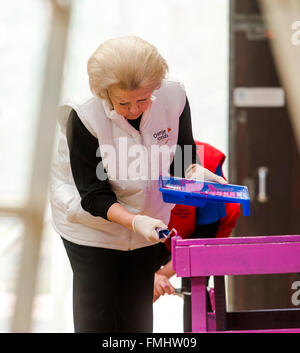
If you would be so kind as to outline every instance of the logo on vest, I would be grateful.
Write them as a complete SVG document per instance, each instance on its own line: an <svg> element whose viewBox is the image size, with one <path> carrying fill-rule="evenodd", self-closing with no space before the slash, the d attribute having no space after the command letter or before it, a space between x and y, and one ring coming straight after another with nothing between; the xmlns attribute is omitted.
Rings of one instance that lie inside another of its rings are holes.
<svg viewBox="0 0 300 353"><path fill-rule="evenodd" d="M154 133L153 136L158 142L165 144L167 144L167 143L169 139L169 134L171 133L172 129L168 128L166 129L159 130L159 131Z"/></svg>

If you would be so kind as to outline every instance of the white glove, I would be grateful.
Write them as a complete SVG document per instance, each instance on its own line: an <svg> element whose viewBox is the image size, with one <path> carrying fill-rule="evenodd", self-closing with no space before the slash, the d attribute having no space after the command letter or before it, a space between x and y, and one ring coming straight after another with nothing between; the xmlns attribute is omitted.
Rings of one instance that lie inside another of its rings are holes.
<svg viewBox="0 0 300 353"><path fill-rule="evenodd" d="M198 164L192 164L186 169L185 174L186 179L201 180L201 181L210 182L216 182L222 184L228 184L228 182L222 177L215 174L202 166Z"/></svg>
<svg viewBox="0 0 300 353"><path fill-rule="evenodd" d="M156 231L156 228L163 228L167 229L168 227L161 220L149 217L150 216L141 215L137 215L133 218L132 223L132 227L134 232L142 236L148 241L154 243L156 243L160 241L160 240Z"/></svg>

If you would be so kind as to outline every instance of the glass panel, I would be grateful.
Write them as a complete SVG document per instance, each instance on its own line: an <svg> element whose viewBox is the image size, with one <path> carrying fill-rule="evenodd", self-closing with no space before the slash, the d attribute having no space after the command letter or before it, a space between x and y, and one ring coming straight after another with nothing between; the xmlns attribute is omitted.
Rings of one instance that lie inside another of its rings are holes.
<svg viewBox="0 0 300 353"><path fill-rule="evenodd" d="M24 230L24 225L21 219L14 217L0 217L0 295L0 332L9 332L12 318L14 311L14 306L16 297L15 292L17 281L22 244L22 237Z"/></svg>
<svg viewBox="0 0 300 353"><path fill-rule="evenodd" d="M35 126L38 115L40 92L42 85L42 73L46 50L45 45L49 19L49 8L46 1L34 0L21 1L17 0L1 1L0 22L0 56L1 60L0 71L1 82L0 89L0 193L0 204L13 205L23 203L27 195L27 186L30 176L32 151L35 134Z"/></svg>
<svg viewBox="0 0 300 353"><path fill-rule="evenodd" d="M72 277L71 268L60 238L51 225L51 213L49 208L45 214L44 225L44 230L42 238L41 249L38 270L37 283L33 305L32 327L31 332L74 332L72 306Z"/></svg>

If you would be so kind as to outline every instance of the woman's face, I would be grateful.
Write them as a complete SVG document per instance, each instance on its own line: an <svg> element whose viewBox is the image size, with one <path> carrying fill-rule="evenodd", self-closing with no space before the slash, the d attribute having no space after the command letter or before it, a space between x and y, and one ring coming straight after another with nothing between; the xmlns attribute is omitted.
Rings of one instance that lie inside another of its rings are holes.
<svg viewBox="0 0 300 353"><path fill-rule="evenodd" d="M115 111L119 114L130 120L136 119L149 107L151 103L151 99L152 89L148 87L149 88L140 88L130 91L122 89L117 86L111 86L108 91L109 96L112 103Z"/></svg>

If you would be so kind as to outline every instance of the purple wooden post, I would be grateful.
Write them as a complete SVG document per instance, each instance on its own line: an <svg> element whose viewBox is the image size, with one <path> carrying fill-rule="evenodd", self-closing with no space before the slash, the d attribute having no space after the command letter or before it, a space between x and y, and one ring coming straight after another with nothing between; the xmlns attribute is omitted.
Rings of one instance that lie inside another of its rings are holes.
<svg viewBox="0 0 300 353"><path fill-rule="evenodd" d="M206 277L191 277L191 290L192 294L191 298L192 314L192 332L207 332L207 318L206 295Z"/></svg>

